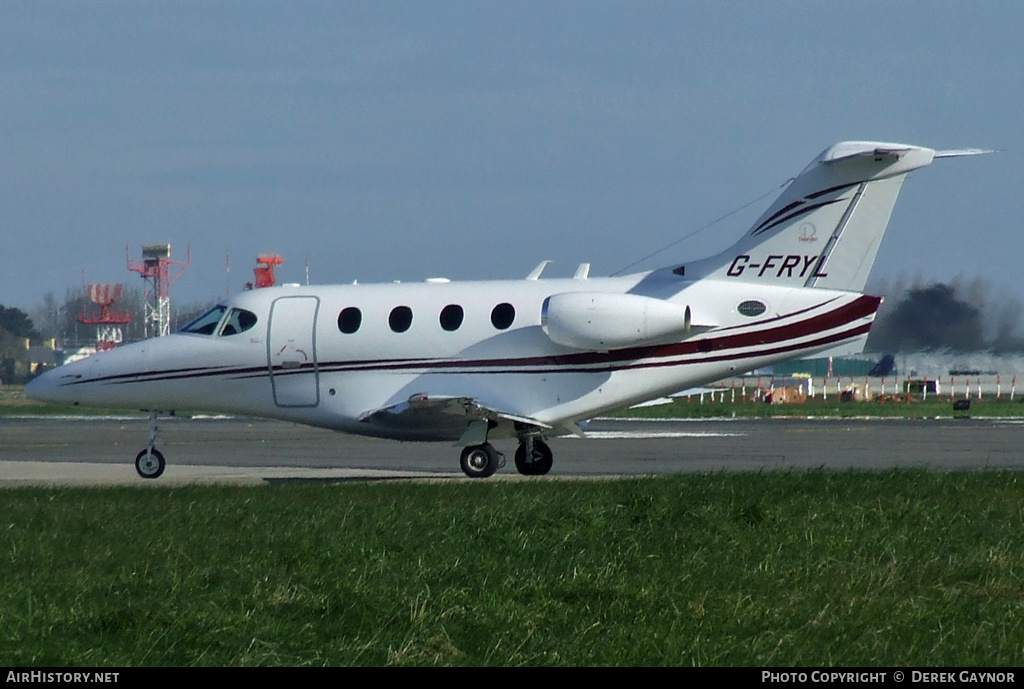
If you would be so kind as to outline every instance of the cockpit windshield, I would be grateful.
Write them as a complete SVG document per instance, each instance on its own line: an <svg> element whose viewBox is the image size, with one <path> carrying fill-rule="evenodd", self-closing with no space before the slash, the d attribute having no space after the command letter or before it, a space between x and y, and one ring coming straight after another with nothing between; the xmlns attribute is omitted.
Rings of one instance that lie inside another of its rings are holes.
<svg viewBox="0 0 1024 689"><path fill-rule="evenodd" d="M209 335L213 334L227 309L225 305L217 305L182 328L179 332Z"/></svg>
<svg viewBox="0 0 1024 689"><path fill-rule="evenodd" d="M219 332L219 336L228 336L244 332L252 328L258 320L256 315L249 311L241 309L233 308L230 312Z"/></svg>
<svg viewBox="0 0 1024 689"><path fill-rule="evenodd" d="M256 325L258 318L255 314L247 310L235 308L231 309L226 318L224 317L227 307L223 305L217 305L182 328L179 332L207 335L229 336L247 331Z"/></svg>

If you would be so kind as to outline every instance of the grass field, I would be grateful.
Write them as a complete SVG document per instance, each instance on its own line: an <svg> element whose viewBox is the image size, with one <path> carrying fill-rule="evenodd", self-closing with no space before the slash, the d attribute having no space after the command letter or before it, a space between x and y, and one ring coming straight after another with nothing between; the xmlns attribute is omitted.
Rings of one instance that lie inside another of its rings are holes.
<svg viewBox="0 0 1024 689"><path fill-rule="evenodd" d="M0 529L0 662L7 665L552 665L994 666L1019 664L1024 650L1024 480L1015 473L986 471L954 473L903 470L886 472L827 472L693 475L619 480L306 484L224 487L3 490Z"/></svg>

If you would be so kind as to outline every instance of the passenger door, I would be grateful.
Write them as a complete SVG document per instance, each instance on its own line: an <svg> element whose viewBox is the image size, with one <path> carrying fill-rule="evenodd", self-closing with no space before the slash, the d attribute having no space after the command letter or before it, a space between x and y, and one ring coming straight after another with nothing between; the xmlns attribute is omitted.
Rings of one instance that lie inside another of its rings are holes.
<svg viewBox="0 0 1024 689"><path fill-rule="evenodd" d="M272 304L269 322L268 347L268 362L275 403L281 407L308 407L317 406L319 402L318 366L316 356L315 333L319 302L318 297L304 296L292 296L277 298Z"/></svg>

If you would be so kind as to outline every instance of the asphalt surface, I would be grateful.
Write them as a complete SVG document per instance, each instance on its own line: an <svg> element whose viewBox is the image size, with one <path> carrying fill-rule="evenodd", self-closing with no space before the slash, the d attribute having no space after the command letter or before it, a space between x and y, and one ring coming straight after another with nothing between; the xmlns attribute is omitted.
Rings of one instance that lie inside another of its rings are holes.
<svg viewBox="0 0 1024 689"><path fill-rule="evenodd" d="M107 484L163 485L185 483L327 480L371 480L427 477L466 480L459 467L460 448L444 443L408 443L350 436L288 423L242 418L162 419L158 446L169 464L162 478L147 481L136 476L133 461L148 439L148 420L140 418L46 418L0 418L0 485ZM1024 468L1024 420L946 419L920 420L882 420L739 419L735 420L666 421L596 420L589 425L587 438L560 438L549 441L556 461L549 477L608 476L720 471L755 471L779 469L927 467L939 469ZM495 447L506 455L507 465L491 479L537 480L518 476L512 463L515 441L495 441Z"/></svg>

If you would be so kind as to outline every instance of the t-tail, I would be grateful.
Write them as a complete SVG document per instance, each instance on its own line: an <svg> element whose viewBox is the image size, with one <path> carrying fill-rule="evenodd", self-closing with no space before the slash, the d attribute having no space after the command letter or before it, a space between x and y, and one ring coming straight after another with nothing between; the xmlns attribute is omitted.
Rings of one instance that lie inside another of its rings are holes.
<svg viewBox="0 0 1024 689"><path fill-rule="evenodd" d="M737 244L717 256L685 266L685 275L796 287L812 287L859 292L863 290L904 180L911 171L927 166L936 158L978 154L989 152L975 149L936 152L928 148L892 143L870 142L843 142L826 149L797 176Z"/></svg>

